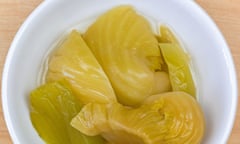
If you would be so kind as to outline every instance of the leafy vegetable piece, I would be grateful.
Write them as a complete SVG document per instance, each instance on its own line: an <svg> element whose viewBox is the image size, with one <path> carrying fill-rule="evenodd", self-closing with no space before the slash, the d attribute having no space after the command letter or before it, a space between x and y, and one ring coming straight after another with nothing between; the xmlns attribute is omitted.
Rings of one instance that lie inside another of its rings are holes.
<svg viewBox="0 0 240 144"><path fill-rule="evenodd" d="M167 65L168 66L169 76L171 83L173 91L182 91L186 92L195 97L196 93L196 90L192 76L189 64L189 60L187 56L184 52L179 45L175 44L166 44L160 43L160 48L162 52L162 54Z"/></svg>
<svg viewBox="0 0 240 144"><path fill-rule="evenodd" d="M161 34L158 38L159 43L161 52L165 62L168 68L169 77L170 79L173 91L182 91L186 92L195 97L196 95L196 90L191 71L190 66L190 60L189 56L185 53L179 42L169 28L165 26L161 26L160 28L160 32Z"/></svg>
<svg viewBox="0 0 240 144"><path fill-rule="evenodd" d="M49 64L49 69L47 73L47 77L46 78L48 82L51 82L63 79L64 77L71 85L74 93L82 103L95 102L107 103L108 102L116 101L116 98L110 82L105 74L103 70L90 50L78 32L74 30L70 34L60 47L55 51L50 59Z"/></svg>
<svg viewBox="0 0 240 144"><path fill-rule="evenodd" d="M30 97L31 110L30 113L32 123L36 130L40 136L46 143L53 144L78 144L82 143L93 144L99 143L98 144L104 143L104 140L99 136L90 137L85 135L73 128L70 124L71 119L81 110L82 105L78 103L76 98L73 95L70 89L68 88L69 86L65 81L57 82L46 84L32 91Z"/></svg>
<svg viewBox="0 0 240 144"><path fill-rule="evenodd" d="M159 38L158 36L158 41L161 43L172 43L179 44L178 40L177 39L172 32L167 26L162 25L161 27L160 25L160 34L161 34Z"/></svg>
<svg viewBox="0 0 240 144"><path fill-rule="evenodd" d="M100 134L110 143L119 144L158 144L162 143L167 144L196 144L200 143L203 136L205 126L204 121L203 114L199 105L195 99L185 92L171 92L167 93L154 95L146 99L141 107L135 109L124 106L117 103L107 104L90 103L84 106L78 115L71 121L71 125L83 133L92 136Z"/></svg>
<svg viewBox="0 0 240 144"><path fill-rule="evenodd" d="M97 19L96 22L91 25L83 37L86 42L89 46L106 73L109 78L116 93L118 100L123 104L133 106L137 105L140 103L153 92L154 82L155 77L154 72L157 70L161 70L161 64L162 60L159 48L158 47L158 43L147 20L146 20L135 12L132 7L124 5L124 6L115 7L104 14Z"/></svg>

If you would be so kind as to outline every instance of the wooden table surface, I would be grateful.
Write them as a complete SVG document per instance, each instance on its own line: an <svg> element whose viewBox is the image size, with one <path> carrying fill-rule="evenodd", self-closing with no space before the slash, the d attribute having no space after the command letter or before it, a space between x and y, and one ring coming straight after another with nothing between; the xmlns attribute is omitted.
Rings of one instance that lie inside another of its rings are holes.
<svg viewBox="0 0 240 144"><path fill-rule="evenodd" d="M238 82L240 79L240 20L240 0L196 0L207 12L214 20L217 24L225 37L230 47L235 63L238 76ZM0 0L0 76L2 75L2 71L5 60L6 55L12 40L18 29L23 22L26 18L36 6L40 4L41 0ZM0 102L0 144L11 144L12 142L5 124L2 110L1 99ZM230 137L228 143L231 144L240 144L240 107L238 107L235 123ZM239 104L240 100L239 98L238 102Z"/></svg>

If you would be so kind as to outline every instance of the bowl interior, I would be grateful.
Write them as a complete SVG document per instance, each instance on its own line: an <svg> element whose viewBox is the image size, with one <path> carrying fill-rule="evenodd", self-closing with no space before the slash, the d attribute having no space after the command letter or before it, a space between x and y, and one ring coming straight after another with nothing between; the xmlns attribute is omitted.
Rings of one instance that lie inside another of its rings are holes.
<svg viewBox="0 0 240 144"><path fill-rule="evenodd" d="M71 2L67 1L45 1L34 11L21 28L15 38L10 49L5 66L3 75L2 92L4 112L8 127L14 143L43 143L34 129L30 121L29 112L28 96L30 91L38 86L38 74L41 69L41 65L45 56L52 44L71 28L78 28L82 31L89 24L99 15L116 5L125 4L131 4L141 13L155 21L169 25L176 33L180 38L186 47L192 58L198 90L198 95L199 101L203 109L206 120L206 131L204 141L205 144L214 143L225 143L231 130L235 114L237 98L237 91L236 76L231 56L228 48L221 34L215 25L207 15L193 1L165 0L140 1L138 0L116 0L112 1L106 0L91 0L87 1L81 0L72 0Z"/></svg>

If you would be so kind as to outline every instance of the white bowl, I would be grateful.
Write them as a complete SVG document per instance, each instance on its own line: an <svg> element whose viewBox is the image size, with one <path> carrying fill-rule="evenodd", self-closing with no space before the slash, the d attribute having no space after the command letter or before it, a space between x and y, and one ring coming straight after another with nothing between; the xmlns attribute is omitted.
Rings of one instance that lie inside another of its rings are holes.
<svg viewBox="0 0 240 144"><path fill-rule="evenodd" d="M132 5L142 13L157 21L165 23L171 26L184 43L192 58L196 74L199 101L204 111L206 122L206 131L203 144L222 144L226 143L232 128L235 116L237 101L237 87L236 76L233 61L226 43L220 32L212 20L208 16L194 1L186 0L141 0L115 0L111 1L107 0L89 0L53 1L45 1L32 13L19 30L10 48L5 65L3 74L2 89L3 107L5 119L11 136L14 143L18 144L35 143L33 144L43 143L31 123L29 115L28 95L31 90L37 87L37 80L39 72L41 68L41 64L48 50L51 46L63 33L79 24L88 25L89 19L93 19L100 14L116 5L124 4L128 4Z"/></svg>

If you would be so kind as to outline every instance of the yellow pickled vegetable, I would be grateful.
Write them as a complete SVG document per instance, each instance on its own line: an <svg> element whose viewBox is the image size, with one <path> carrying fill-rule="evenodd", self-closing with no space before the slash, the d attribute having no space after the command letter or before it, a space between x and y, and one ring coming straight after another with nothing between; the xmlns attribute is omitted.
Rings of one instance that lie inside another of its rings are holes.
<svg viewBox="0 0 240 144"><path fill-rule="evenodd" d="M158 41L161 43L172 43L179 44L178 40L177 39L168 27L164 26L160 26L160 37L158 37Z"/></svg>
<svg viewBox="0 0 240 144"><path fill-rule="evenodd" d="M73 128L70 124L71 119L81 110L82 105L78 103L76 98L73 95L70 89L68 87L70 86L64 81L60 81L62 82L57 82L46 84L32 91L30 97L30 104L31 108L30 113L32 123L41 138L48 144L84 144L82 143L94 144L98 143L99 144L104 143L104 141L100 136L90 137L85 135Z"/></svg>
<svg viewBox="0 0 240 144"><path fill-rule="evenodd" d="M199 105L195 99L196 91L189 64L190 60L171 30L165 26L160 26L160 36L155 36L148 22L144 17L140 15L130 6L123 5L113 8L101 16L91 25L83 36L74 29L62 44L54 51L49 60L46 78L46 84L32 91L30 97L30 104L31 108L30 113L32 123L40 136L46 143L53 144L79 144L83 143L92 144L101 144L105 143L112 144L200 144L203 137L205 126L203 114Z"/></svg>
<svg viewBox="0 0 240 144"><path fill-rule="evenodd" d="M50 59L49 63L49 67L46 78L48 82L56 81L65 78L71 85L74 93L82 103L95 102L107 103L108 102L115 102L116 98L114 92L110 83L107 77L96 59L88 47L83 40L80 34L76 31L72 31L70 34L60 47L55 51Z"/></svg>
<svg viewBox="0 0 240 144"><path fill-rule="evenodd" d="M171 88L171 84L170 82L168 73L163 71L158 71L154 73L154 77L155 77L154 81L154 85L153 89L152 94L158 94L169 90L170 92Z"/></svg>
<svg viewBox="0 0 240 144"><path fill-rule="evenodd" d="M184 92L171 92L155 95L147 98L139 108L131 108L123 106L117 103L107 104L90 103L84 106L78 115L71 121L71 125L83 133L90 136L101 134L108 142L116 144L200 144L204 131L204 121L203 114L197 102L188 94Z"/></svg>
<svg viewBox="0 0 240 144"><path fill-rule="evenodd" d="M163 26L160 28L161 36L159 39L161 52L166 63L168 67L169 76L171 83L173 92L174 91L182 91L186 92L195 97L196 95L196 90L191 71L190 66L190 60L188 56L181 47L179 43L171 31L167 27Z"/></svg>
<svg viewBox="0 0 240 144"><path fill-rule="evenodd" d="M155 84L154 79L157 79L154 74L156 70L161 70L161 66L162 60L157 40L154 35L148 21L134 11L132 7L128 6L120 6L110 10L98 18L95 23L92 24L84 35L83 37L86 42L89 46L106 73L110 80L114 89L118 99L121 103L126 105L135 106L139 104L147 97L155 92L157 90L153 90ZM163 92L168 91L169 89L160 88L158 91Z"/></svg>

